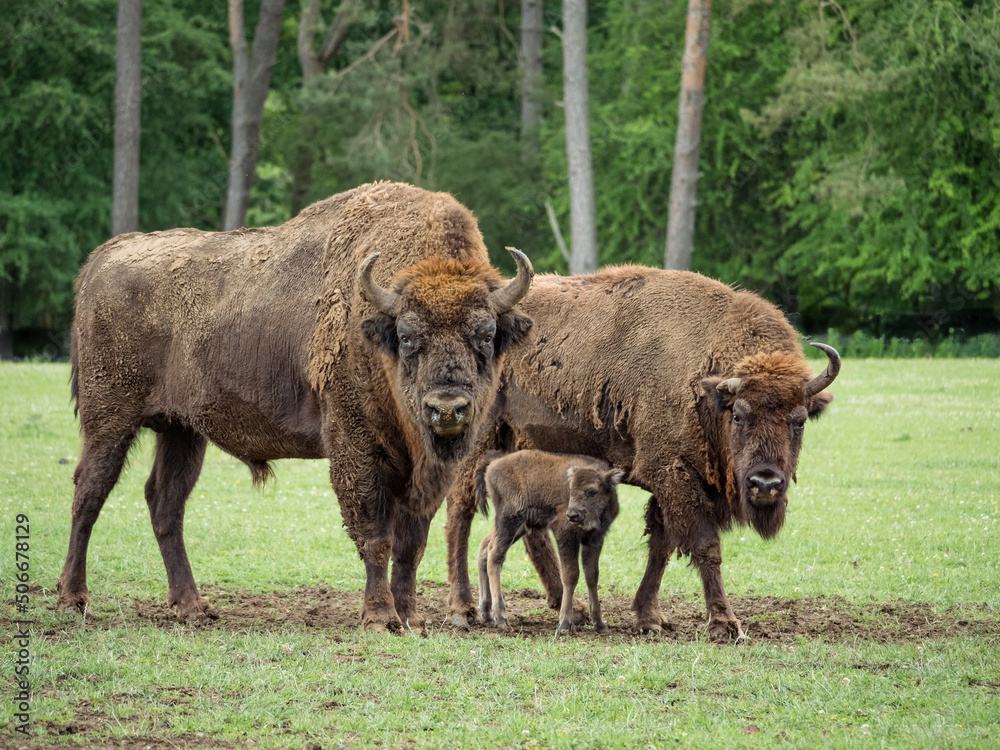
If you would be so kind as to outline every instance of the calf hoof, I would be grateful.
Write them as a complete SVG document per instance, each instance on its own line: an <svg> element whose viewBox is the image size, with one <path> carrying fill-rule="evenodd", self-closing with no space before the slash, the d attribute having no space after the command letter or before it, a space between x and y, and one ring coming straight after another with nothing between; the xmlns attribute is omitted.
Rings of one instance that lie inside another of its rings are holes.
<svg viewBox="0 0 1000 750"><path fill-rule="evenodd" d="M741 628L739 621L735 619L712 619L709 624L709 638L713 643L722 644L737 643L746 637Z"/></svg>
<svg viewBox="0 0 1000 750"><path fill-rule="evenodd" d="M567 620L562 620L559 625L557 631L557 635L561 636L566 635L574 634L576 631L576 627L574 623Z"/></svg>
<svg viewBox="0 0 1000 750"><path fill-rule="evenodd" d="M501 614L497 614L491 622L492 625L501 630L509 630L511 629L507 618Z"/></svg>
<svg viewBox="0 0 1000 750"><path fill-rule="evenodd" d="M479 621L483 623L488 623L492 618L492 612L491 608L489 604L480 604L478 611Z"/></svg>
<svg viewBox="0 0 1000 750"><path fill-rule="evenodd" d="M609 632L609 628L603 620L597 620L594 624L594 631L599 634L605 634Z"/></svg>

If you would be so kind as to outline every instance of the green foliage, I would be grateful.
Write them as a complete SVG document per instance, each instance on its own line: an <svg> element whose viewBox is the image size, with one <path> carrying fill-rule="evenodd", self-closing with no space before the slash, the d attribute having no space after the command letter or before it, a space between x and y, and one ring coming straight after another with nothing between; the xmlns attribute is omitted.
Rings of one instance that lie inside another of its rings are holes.
<svg viewBox="0 0 1000 750"><path fill-rule="evenodd" d="M830 328L822 338L823 342L833 346L842 356L852 358L884 358L888 359L933 357L938 358L1000 358L1000 334L981 334L970 337L954 331L948 337L936 340L925 337L910 339L884 335L875 336L860 330L846 336L836 329ZM826 355L812 347L806 347L806 354L813 359L822 359Z"/></svg>
<svg viewBox="0 0 1000 750"><path fill-rule="evenodd" d="M109 237L113 148L116 3L112 0L34 3L14 1L0 22L0 126L0 283L7 283L14 292L5 315L14 315L16 325L38 325L58 331L69 323L73 280L87 253ZM169 4L146 4L143 21L143 86L140 185L140 229L214 225L225 183L231 86L225 30L225 10L220 6L212 17L202 16L200 3L177 0Z"/></svg>
<svg viewBox="0 0 1000 750"><path fill-rule="evenodd" d="M693 269L760 292L791 312L806 331L863 330L884 341L885 355L914 348L892 340L926 339L932 351L954 329L961 352L964 336L996 330L1000 298L1000 33L994 4L971 0L862 0L818 5L814 0L720 0L712 10ZM511 268L504 245L524 248L540 270L566 271L543 207L550 201L565 232L569 221L563 122L559 4L545 3L545 115L539 155L521 159L517 3L413 1L405 24L400 0L360 0L342 49L321 74L304 83L296 54L300 6L286 6L281 44L265 112L261 156L247 221L251 225L279 224L307 203L373 179L398 179L453 193L476 212L495 263ZM86 253L108 237L111 187L115 3L111 0L13 2L0 28L0 315L14 314L13 325L61 329L68 322L73 278ZM590 0L589 13L591 125L601 261L661 265L663 256L685 27L685 2ZM187 0L170 0L144 7L140 225L144 231L180 226L216 229L225 191L232 91L225 9ZM339 0L322 0L327 24L341 6ZM248 34L257 15L253 2L247 6Z"/></svg>

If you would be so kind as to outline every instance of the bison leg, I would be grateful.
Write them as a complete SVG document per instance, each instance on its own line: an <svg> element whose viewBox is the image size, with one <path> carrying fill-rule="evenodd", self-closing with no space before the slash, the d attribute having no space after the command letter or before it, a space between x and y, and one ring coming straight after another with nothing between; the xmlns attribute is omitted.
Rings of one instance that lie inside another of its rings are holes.
<svg viewBox="0 0 1000 750"><path fill-rule="evenodd" d="M337 496L346 528L357 549L365 567L366 583L361 613L362 625L366 630L400 632L403 626L396 612L388 577L388 569L392 551L390 513L394 511L397 501L386 489L393 481L379 473L374 462L369 463L362 455L351 460L330 461L331 480ZM355 473L341 476L348 466L355 467Z"/></svg>
<svg viewBox="0 0 1000 750"><path fill-rule="evenodd" d="M595 632L604 634L608 632L608 627L601 617L601 610L598 595L599 560L603 544L603 537L590 543L582 545L581 556L585 580L588 590L589 617Z"/></svg>
<svg viewBox="0 0 1000 750"><path fill-rule="evenodd" d="M391 590L396 612L404 624L416 624L416 572L425 550L430 526L433 515L424 517L412 514L398 507L393 518L392 565Z"/></svg>
<svg viewBox="0 0 1000 750"><path fill-rule="evenodd" d="M57 584L58 599L56 607L58 611L84 611L90 600L86 580L86 560L88 546L93 527L110 492L116 483L135 435L134 430L103 440L85 440L81 458L74 473L75 488L69 546L66 560Z"/></svg>
<svg viewBox="0 0 1000 750"><path fill-rule="evenodd" d="M563 593L560 611L560 620L556 634L574 633L576 629L574 619L574 593L579 577L579 541L575 533L569 533L559 538L559 556L561 564L561 580Z"/></svg>
<svg viewBox="0 0 1000 750"><path fill-rule="evenodd" d="M708 627L710 640L719 643L737 642L745 636L739 622L732 610L724 590L721 572L721 546L717 535L713 532L703 536L696 548L692 552L692 561L699 569L702 579L709 620Z"/></svg>
<svg viewBox="0 0 1000 750"><path fill-rule="evenodd" d="M475 512L475 505L470 483L463 481L464 477L457 481L448 495L446 532L448 567L449 591L449 621L451 625L461 628L469 628L470 621L474 621L476 610L471 589L468 571L468 543Z"/></svg>
<svg viewBox="0 0 1000 750"><path fill-rule="evenodd" d="M646 532L649 536L647 567L632 604L632 609L636 612L637 626L640 632L659 633L666 622L660 606L659 593L663 574L673 549L669 542L664 524L663 514L656 497L651 497L647 506L646 523Z"/></svg>
<svg viewBox="0 0 1000 750"><path fill-rule="evenodd" d="M208 616L210 604L198 592L186 551L183 536L183 524L186 501L200 474L207 443L206 437L188 428L172 427L157 434L154 464L145 486L145 494L153 530L157 540L166 570L169 591L168 605L177 608L178 621L183 622Z"/></svg>

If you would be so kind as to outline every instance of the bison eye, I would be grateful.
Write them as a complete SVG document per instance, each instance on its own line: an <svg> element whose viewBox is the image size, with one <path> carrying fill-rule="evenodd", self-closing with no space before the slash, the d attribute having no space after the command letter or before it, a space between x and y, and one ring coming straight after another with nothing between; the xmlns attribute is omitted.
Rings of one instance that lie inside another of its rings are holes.
<svg viewBox="0 0 1000 750"><path fill-rule="evenodd" d="M591 489L586 492L586 496L590 498L595 498L597 493L596 490Z"/></svg>
<svg viewBox="0 0 1000 750"><path fill-rule="evenodd" d="M742 417L738 414L734 412L732 415L732 420L734 425L742 425L744 421Z"/></svg>
<svg viewBox="0 0 1000 750"><path fill-rule="evenodd" d="M492 343L494 339L494 334L486 334L482 339L482 344L487 345Z"/></svg>
<svg viewBox="0 0 1000 750"><path fill-rule="evenodd" d="M411 343L409 337L404 334L400 334L399 339L400 343L404 345L408 345Z"/></svg>
<svg viewBox="0 0 1000 750"><path fill-rule="evenodd" d="M805 425L804 422L795 422L792 426L794 433L803 433Z"/></svg>

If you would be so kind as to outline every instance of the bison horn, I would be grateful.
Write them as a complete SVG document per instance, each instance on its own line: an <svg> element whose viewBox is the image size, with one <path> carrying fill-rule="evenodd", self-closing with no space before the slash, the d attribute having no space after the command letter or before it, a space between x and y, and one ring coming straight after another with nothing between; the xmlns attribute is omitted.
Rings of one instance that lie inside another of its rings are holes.
<svg viewBox="0 0 1000 750"><path fill-rule="evenodd" d="M534 273L531 263L525 254L515 248L507 247L507 251L512 255L518 267L517 275L503 287L492 292L492 297L495 309L498 314L505 313L514 307L527 293Z"/></svg>
<svg viewBox="0 0 1000 750"><path fill-rule="evenodd" d="M813 396L829 386L836 378L839 373L841 365L841 359L839 353L832 347L826 344L813 342L810 345L820 349L825 352L829 359L829 362L823 373L813 379L806 385L805 392L807 398Z"/></svg>
<svg viewBox="0 0 1000 750"><path fill-rule="evenodd" d="M381 287L371 276L372 267L380 256L380 253L374 253L362 261L359 267L358 279L362 295L381 312L392 317L400 296L395 292Z"/></svg>
<svg viewBox="0 0 1000 750"><path fill-rule="evenodd" d="M716 386L716 390L722 392L728 392L733 395L735 395L743 385L743 378L733 377L735 378L730 378L721 382Z"/></svg>

